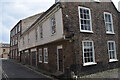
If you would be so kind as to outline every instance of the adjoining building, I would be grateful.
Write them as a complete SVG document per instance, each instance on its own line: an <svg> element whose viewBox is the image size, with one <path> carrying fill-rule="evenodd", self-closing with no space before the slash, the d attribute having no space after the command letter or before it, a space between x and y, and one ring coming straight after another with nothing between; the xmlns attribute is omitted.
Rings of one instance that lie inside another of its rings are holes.
<svg viewBox="0 0 120 80"><path fill-rule="evenodd" d="M51 73L53 75L70 75L71 73L75 73L75 75L84 75L93 73L109 69L120 67L119 63L120 61L119 39L118 35L120 34L119 27L120 27L119 18L119 13L112 2L109 0L107 0L111 2L106 2L94 1L90 2L60 2L58 1L45 12L29 27L22 33L18 41L18 44L20 59L22 63L32 66L38 69L44 70Z"/></svg>
<svg viewBox="0 0 120 80"><path fill-rule="evenodd" d="M9 48L10 48L9 44L4 43L0 43L0 58L9 58Z"/></svg>
<svg viewBox="0 0 120 80"><path fill-rule="evenodd" d="M34 15L27 18L21 20L11 29L10 34L10 54L11 52L10 58L13 59L17 59L15 60L20 61L20 57L18 47L18 40L19 40L22 33L36 21L42 13L41 13Z"/></svg>

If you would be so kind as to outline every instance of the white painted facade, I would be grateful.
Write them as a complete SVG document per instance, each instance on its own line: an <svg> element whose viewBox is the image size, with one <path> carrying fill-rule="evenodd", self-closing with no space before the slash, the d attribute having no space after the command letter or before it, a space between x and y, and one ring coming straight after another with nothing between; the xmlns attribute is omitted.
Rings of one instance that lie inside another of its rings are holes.
<svg viewBox="0 0 120 80"><path fill-rule="evenodd" d="M29 29L29 32L28 32L22 36L18 43L19 48L19 52L20 51L33 47L46 44L52 42L59 40L64 38L63 27L62 11L62 10L63 9L58 8L60 9L58 9L55 11L54 11L48 15L50 16L46 17L48 18L42 21L43 22L40 21L37 23L36 24L30 31ZM56 24L56 33L53 35L51 35L51 17L52 17L55 16ZM39 29L42 24L43 32L43 37L41 40L40 35L40 30ZM35 37L35 31L36 27L38 31L38 36L36 41ZM30 41L30 43L28 43L28 33L29 33ZM23 36L24 38L24 46L23 43Z"/></svg>

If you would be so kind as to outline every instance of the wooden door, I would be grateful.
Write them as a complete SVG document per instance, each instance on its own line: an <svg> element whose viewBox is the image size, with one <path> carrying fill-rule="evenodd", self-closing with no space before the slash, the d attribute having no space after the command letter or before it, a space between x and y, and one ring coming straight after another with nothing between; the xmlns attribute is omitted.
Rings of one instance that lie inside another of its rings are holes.
<svg viewBox="0 0 120 80"><path fill-rule="evenodd" d="M62 45L58 46L57 47L57 70L63 72L64 69L63 64L63 52Z"/></svg>
<svg viewBox="0 0 120 80"><path fill-rule="evenodd" d="M59 57L59 71L62 71L63 73L63 54L62 49L58 49Z"/></svg>

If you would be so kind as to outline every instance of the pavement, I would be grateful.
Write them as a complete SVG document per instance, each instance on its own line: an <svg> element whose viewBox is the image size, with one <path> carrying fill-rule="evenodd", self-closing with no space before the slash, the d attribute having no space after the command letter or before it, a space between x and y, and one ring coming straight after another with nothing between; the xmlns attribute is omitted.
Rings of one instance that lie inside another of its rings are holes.
<svg viewBox="0 0 120 80"><path fill-rule="evenodd" d="M39 74L27 68L22 65L16 63L8 60L2 60L2 68L3 76L4 78L17 80L18 79L23 79L24 78L26 80L26 79L37 80L35 79L44 80L42 79L47 80L53 80L53 78L47 76L42 74Z"/></svg>
<svg viewBox="0 0 120 80"><path fill-rule="evenodd" d="M116 68L118 69L113 69L101 72L100 72L93 74L84 76L81 78L95 78L93 79L98 78L100 79L100 78L104 79L108 79L108 78L112 80L116 79L120 80L120 68Z"/></svg>

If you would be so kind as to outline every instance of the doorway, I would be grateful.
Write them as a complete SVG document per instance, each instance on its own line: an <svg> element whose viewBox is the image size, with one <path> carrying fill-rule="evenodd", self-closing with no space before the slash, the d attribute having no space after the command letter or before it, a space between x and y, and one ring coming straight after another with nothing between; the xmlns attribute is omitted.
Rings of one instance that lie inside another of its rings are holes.
<svg viewBox="0 0 120 80"><path fill-rule="evenodd" d="M62 45L58 46L57 47L57 70L63 72L63 52Z"/></svg>

